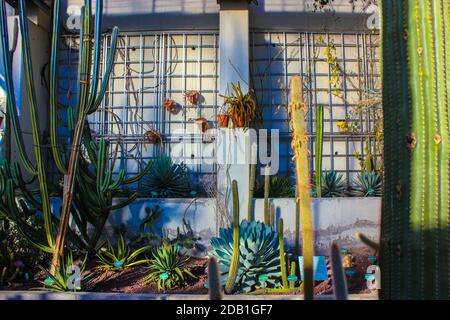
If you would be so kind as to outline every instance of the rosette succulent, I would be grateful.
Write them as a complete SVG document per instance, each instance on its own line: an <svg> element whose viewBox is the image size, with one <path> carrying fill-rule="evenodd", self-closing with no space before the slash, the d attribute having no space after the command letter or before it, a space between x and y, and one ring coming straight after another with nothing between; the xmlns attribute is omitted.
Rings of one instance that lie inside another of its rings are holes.
<svg viewBox="0 0 450 320"><path fill-rule="evenodd" d="M245 293L253 291L258 287L275 287L279 285L279 280L281 276L279 256L279 249L278 234L269 226L260 222L243 220L240 225L240 242L239 247L240 255L239 264L234 288ZM233 252L233 228L221 228L219 232L219 237L210 239L213 250L209 253L218 259L220 267L221 284L225 284L228 276ZM261 279L265 279L263 284Z"/></svg>

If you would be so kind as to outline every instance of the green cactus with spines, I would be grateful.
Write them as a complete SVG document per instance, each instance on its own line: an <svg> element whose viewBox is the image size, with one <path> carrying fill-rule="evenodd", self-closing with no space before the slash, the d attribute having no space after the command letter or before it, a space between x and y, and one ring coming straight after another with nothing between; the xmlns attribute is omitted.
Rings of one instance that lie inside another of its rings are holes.
<svg viewBox="0 0 450 320"><path fill-rule="evenodd" d="M253 218L253 198L255 189L256 173L257 165L255 160L257 159L254 148L251 148L251 160L250 167L249 188L249 196L248 201L247 216L247 220L252 222Z"/></svg>
<svg viewBox="0 0 450 320"><path fill-rule="evenodd" d="M316 191L316 195L319 199L322 196L321 189L322 167L323 149L323 142L324 120L324 108L322 104L317 107L316 120L316 130L315 153L315 175Z"/></svg>
<svg viewBox="0 0 450 320"><path fill-rule="evenodd" d="M285 258L284 243L284 227L283 220L281 217L278 222L278 230L279 244L280 262L282 278L282 282L283 288L288 289L289 285L287 277L287 271Z"/></svg>
<svg viewBox="0 0 450 320"><path fill-rule="evenodd" d="M384 175L383 210L380 248L381 294L384 299L450 299L449 259L450 241L449 175L450 149L449 125L450 71L450 42L447 37L450 30L450 1L415 0L411 1L382 1L383 106L384 110L384 156L385 170Z"/></svg>
<svg viewBox="0 0 450 320"><path fill-rule="evenodd" d="M290 267L290 276L295 276L296 274L296 262L294 261L292 261ZM291 289L295 289L295 281L290 281L290 285L289 288Z"/></svg>
<svg viewBox="0 0 450 320"><path fill-rule="evenodd" d="M311 195L310 183L308 153L308 137L305 122L307 108L303 98L303 86L301 76L294 76L290 82L291 94L289 106L290 122L293 134L292 141L292 146L295 155L294 158L296 165L297 199L296 200L299 204L301 215L302 241L302 248L304 263L304 268L303 272L304 278L304 287L305 299L310 300L314 298L313 264L314 248L314 240L313 219L312 215L310 193Z"/></svg>
<svg viewBox="0 0 450 320"><path fill-rule="evenodd" d="M240 227L239 203L239 198L237 181L233 179L232 184L233 208L233 253L229 272L225 288L225 293L231 293L234 287L240 260Z"/></svg>
<svg viewBox="0 0 450 320"><path fill-rule="evenodd" d="M210 257L208 263L208 287L209 299L212 300L222 300L222 287L220 281L219 266L216 258L214 257Z"/></svg>
<svg viewBox="0 0 450 320"><path fill-rule="evenodd" d="M270 207L269 197L270 189L270 176L266 170L264 178L264 223L268 225L271 225L271 219L270 214L271 216Z"/></svg>
<svg viewBox="0 0 450 320"><path fill-rule="evenodd" d="M101 52L100 48L102 13L102 0L96 0L96 7L93 54L91 60L92 46L90 39L91 31L91 1L86 0L82 12L82 29L80 33L80 40L79 94L77 108L70 108L68 113L70 131L75 136L76 128L87 152L88 160L78 153L75 169L74 181L76 188L74 194L74 202L69 208L80 235L67 228L69 239L78 247L93 252L98 244L104 225L111 211L122 207L132 202L137 194L129 194L122 203L112 204L113 197L122 186L139 181L148 171L149 166L136 176L125 179L125 173L121 170L114 179L111 170L106 167L109 162L108 145L106 141L96 142L93 138L85 116L97 110L105 94L114 61L118 32L117 27L113 30L107 60L101 80L99 76ZM36 156L36 165L32 164L26 153L14 98L14 91L11 73L11 58L3 52L3 62L7 71L5 77L8 95L8 115L11 119L11 126L18 148L21 165L33 174L30 180L24 179L19 163L0 162L0 213L16 224L21 235L42 251L50 253L54 252L54 236L62 222L59 217L52 212L47 202L49 195L41 157ZM60 33L61 0L56 0L53 4L53 29L50 68L50 138L52 155L56 165L61 174L67 174L65 153L60 144L57 133L58 93L57 85L58 69L58 56ZM29 47L25 0L19 1L22 40L22 46L28 97L30 101L32 130L35 152L41 152L40 135L34 84L32 73L32 65ZM0 2L0 26L2 46L8 47L8 35L4 0ZM24 217L39 214L44 213L45 234L33 226L26 223ZM39 192L31 191L31 183L37 178L39 182ZM92 234L87 232L88 225L95 226ZM71 145L76 150L77 142ZM75 156L71 149L71 157Z"/></svg>
<svg viewBox="0 0 450 320"><path fill-rule="evenodd" d="M340 249L336 242L331 243L331 252L330 256L331 258L332 272L333 288L334 296L335 300L348 300L348 293L347 286L346 277L341 258L341 254Z"/></svg>

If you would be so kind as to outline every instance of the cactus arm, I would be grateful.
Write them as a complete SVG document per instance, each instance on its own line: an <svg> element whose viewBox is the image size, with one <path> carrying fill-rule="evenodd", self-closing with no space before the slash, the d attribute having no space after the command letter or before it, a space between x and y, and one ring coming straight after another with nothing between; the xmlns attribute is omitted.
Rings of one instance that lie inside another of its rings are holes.
<svg viewBox="0 0 450 320"><path fill-rule="evenodd" d="M379 244L373 241L363 234L362 233L358 233L357 232L356 237L367 246L376 251L380 250L379 249Z"/></svg>
<svg viewBox="0 0 450 320"><path fill-rule="evenodd" d="M280 261L282 280L282 284L284 289L288 289L289 285L287 277L287 273L285 257L284 244L284 238L283 240L284 230L283 220L284 219L280 218L278 224L279 222L279 229L278 233L279 241L279 247Z"/></svg>
<svg viewBox="0 0 450 320"><path fill-rule="evenodd" d="M219 270L219 266L216 258L214 257L210 257L208 263L208 284L209 300L222 300L222 292L221 288Z"/></svg>
<svg viewBox="0 0 450 320"><path fill-rule="evenodd" d="M42 154L40 140L39 118L34 83L30 48L29 44L28 23L25 1L23 0L19 0L20 14L19 16L21 31L23 61L29 105L32 130L32 134L34 147L34 152L37 164L37 171L42 200L42 209L44 217L44 223L48 244L51 248L54 242L51 218L52 215L48 190L46 176Z"/></svg>
<svg viewBox="0 0 450 320"><path fill-rule="evenodd" d="M54 161L57 168L62 174L66 174L66 167L62 158L62 152L59 143L57 133L57 116L58 94L58 83L59 47L58 47L60 35L60 14L61 0L57 0L54 2L53 13L53 23L52 44L51 51L50 74L50 97L49 101L50 105L50 129L51 149Z"/></svg>
<svg viewBox="0 0 450 320"><path fill-rule="evenodd" d="M100 105L106 92L112 68L114 61L116 51L119 29L114 26L111 39L110 50L108 54L105 70L101 83L99 92L93 104L88 111L88 115L96 111Z"/></svg>
<svg viewBox="0 0 450 320"><path fill-rule="evenodd" d="M9 52L6 48L9 48L9 44L5 1L3 0L0 3L1 6L0 11L0 17L1 21L0 25L0 29L2 45L2 57L4 69L4 77L5 77L7 105L8 113L16 142L20 159L23 164L29 173L36 175L37 171L35 167L32 163L26 152L20 122L18 116L15 95L13 85L11 58Z"/></svg>
<svg viewBox="0 0 450 320"><path fill-rule="evenodd" d="M94 43L99 45L94 45L94 51L93 58L94 56L93 72L91 89L90 93L89 106L92 106L94 100L97 93L98 83L99 78L100 60L101 46L100 48L101 38L102 18L103 4L103 0L97 0L96 3L95 24L95 28Z"/></svg>
<svg viewBox="0 0 450 320"><path fill-rule="evenodd" d="M321 199L321 188L322 166L323 144L323 135L324 113L324 108L322 104L317 107L316 122L316 131L315 154L315 171L316 189L317 197Z"/></svg>
<svg viewBox="0 0 450 320"><path fill-rule="evenodd" d="M232 184L233 206L233 252L229 271L227 281L225 287L225 292L229 294L233 290L235 282L240 261L240 252L239 248L240 240L240 230L239 211L238 188L237 181L233 180Z"/></svg>
<svg viewBox="0 0 450 320"><path fill-rule="evenodd" d="M295 261L292 261L291 263L290 270L290 274L291 276L295 276L296 274L296 265ZM293 290L294 288L295 290L295 282L291 282L289 288Z"/></svg>
<svg viewBox="0 0 450 320"><path fill-rule="evenodd" d="M335 300L348 300L347 293L348 292L346 278L341 258L340 250L338 245L334 241L331 246L331 255L330 253L331 259L332 271L333 289Z"/></svg>
<svg viewBox="0 0 450 320"><path fill-rule="evenodd" d="M132 203L136 200L137 196L137 193L133 193L133 194L129 196L129 198L121 202L116 204L109 207L107 209L114 210L120 209Z"/></svg>
<svg viewBox="0 0 450 320"><path fill-rule="evenodd" d="M266 170L266 174L264 177L264 223L270 225L270 206L269 202L270 184L270 175L268 175L268 171L270 170Z"/></svg>
<svg viewBox="0 0 450 320"><path fill-rule="evenodd" d="M313 263L314 249L313 220L311 208L310 193L310 182L308 160L308 141L305 123L306 110L306 106L303 99L303 91L302 82L300 76L294 76L291 81L291 100L289 106L289 110L291 118L291 126L293 133L292 146L295 155L297 184L298 196L297 200L299 203L301 215L302 241L302 247L304 263L303 269L305 300L311 300L314 298Z"/></svg>
<svg viewBox="0 0 450 320"><path fill-rule="evenodd" d="M143 170L138 174L130 178L124 180L122 184L126 185L138 182L140 180L148 173L152 165L152 163L153 162L149 161L146 166L144 170Z"/></svg>
<svg viewBox="0 0 450 320"><path fill-rule="evenodd" d="M250 173L249 182L249 194L248 201L247 216L247 220L252 222L253 218L253 199L255 183L256 175L256 160L257 156L256 151L256 146L255 148L252 144L251 153Z"/></svg>

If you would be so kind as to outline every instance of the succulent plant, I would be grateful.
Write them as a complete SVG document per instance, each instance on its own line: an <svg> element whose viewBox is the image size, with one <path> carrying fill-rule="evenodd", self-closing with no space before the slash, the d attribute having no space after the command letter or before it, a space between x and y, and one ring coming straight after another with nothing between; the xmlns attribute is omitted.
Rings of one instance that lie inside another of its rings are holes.
<svg viewBox="0 0 450 320"><path fill-rule="evenodd" d="M264 287L274 287L279 285L279 280L281 276L279 258L279 245L277 232L267 225L260 222L243 220L240 225L240 236L239 249L240 255L238 269L234 288L239 291L246 292L254 291L258 287L264 286L259 277L262 275L268 276ZM221 228L219 232L219 237L213 238L211 240L212 249L209 253L218 259L220 265L221 283L225 284L228 276L233 252L233 228Z"/></svg>
<svg viewBox="0 0 450 320"><path fill-rule="evenodd" d="M149 260L149 273L145 280L146 283L153 282L157 282L158 290L163 290L163 291L172 289L178 286L187 284L187 277L196 278L186 267L189 257L181 255L179 251L179 246L170 244L163 244L162 246L156 249L153 253L153 259Z"/></svg>
<svg viewBox="0 0 450 320"><path fill-rule="evenodd" d="M147 251L152 247L148 246L144 246L132 252L131 248L126 244L122 235L120 235L117 245L117 249L114 248L108 240L107 247L100 250L97 254L99 261L98 269L107 270L122 270L134 266L146 263L147 261L146 259L136 260L140 255Z"/></svg>
<svg viewBox="0 0 450 320"><path fill-rule="evenodd" d="M165 155L163 155L154 160L150 169L142 181L142 191L146 194L162 198L180 198L189 197L192 190L191 189L186 166L183 164L174 163L171 158Z"/></svg>
<svg viewBox="0 0 450 320"><path fill-rule="evenodd" d="M363 172L357 175L356 179L354 179L351 194L357 197L377 197L381 196L382 184L380 175L374 171L369 172Z"/></svg>
<svg viewBox="0 0 450 320"><path fill-rule="evenodd" d="M285 176L269 176L269 194L270 198L291 198L295 197L295 186L291 182L289 177ZM257 190L256 195L258 197L264 197L264 186L260 186L262 187Z"/></svg>
<svg viewBox="0 0 450 320"><path fill-rule="evenodd" d="M347 185L342 173L338 173L334 171L325 171L322 176L322 197L329 198L336 197L340 197L345 195L347 187Z"/></svg>

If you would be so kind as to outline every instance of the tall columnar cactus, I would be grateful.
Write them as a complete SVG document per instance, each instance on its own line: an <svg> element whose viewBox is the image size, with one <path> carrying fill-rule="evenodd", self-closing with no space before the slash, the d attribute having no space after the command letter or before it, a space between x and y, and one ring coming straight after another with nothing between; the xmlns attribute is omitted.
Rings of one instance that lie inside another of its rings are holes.
<svg viewBox="0 0 450 320"><path fill-rule="evenodd" d="M61 0L53 1L53 31L50 70L50 131L52 155L61 174L72 174L73 183L77 185L73 203L64 202L70 213L61 214L61 219L50 210L46 178L41 152L39 123L30 52L25 0L19 0L19 7L24 67L30 110L35 151L36 165L32 164L25 150L14 94L11 58L4 49L2 57L5 68L5 77L8 94L8 110L22 166L34 176L38 177L40 198L30 189L32 180L28 180L23 177L19 164L4 162L0 163L0 212L14 222L23 236L41 250L51 253L61 254L65 237L63 233L67 232L72 244L91 252L95 251L105 223L111 211L128 204L135 199L136 194L130 194L125 201L113 204L113 197L121 186L138 181L148 170L149 166L135 177L126 179L122 170L113 179L112 170L105 165L109 162L108 142L104 141L97 142L93 139L85 117L97 110L105 94L114 59L118 33L118 29L114 28L102 79L99 81L101 30L102 0L97 0L96 7L93 56L90 21L91 17L91 1L86 1L82 11L82 26L80 34L80 45L79 88L77 108L70 109L68 120L73 136L68 171L65 166L65 152L61 147L57 133L57 104L58 46L60 35L60 22ZM1 0L0 14L1 22L0 26L2 46L8 48L8 33L4 0ZM43 235L38 226L28 224L27 219L33 215L40 217L43 212L45 234ZM72 232L66 223L71 213L79 233ZM59 249L55 250L54 232L56 229L60 223L58 240ZM80 152L80 143L82 139L88 160ZM66 191L70 189L70 183L66 183ZM93 233L87 231L88 227L93 227ZM38 106L43 110L47 106ZM91 62L91 54L93 58L93 66Z"/></svg>
<svg viewBox="0 0 450 320"><path fill-rule="evenodd" d="M266 170L266 174L264 177L264 223L268 225L270 225L270 214L271 216L269 199L270 187L270 176L268 173L269 170Z"/></svg>
<svg viewBox="0 0 450 320"><path fill-rule="evenodd" d="M219 266L216 258L214 257L210 257L208 263L208 283L209 299L212 300L222 300L222 290L220 282Z"/></svg>
<svg viewBox="0 0 450 320"><path fill-rule="evenodd" d="M225 287L225 293L231 293L234 287L235 282L240 261L240 247L239 249L240 241L240 229L239 224L240 226L239 217L239 198L237 181L233 179L232 185L233 207L233 253L231 262L230 269Z"/></svg>
<svg viewBox="0 0 450 320"><path fill-rule="evenodd" d="M385 177L381 243L380 241L381 294L385 299L450 299L449 261L450 237L450 210L449 206L450 158L449 114L450 84L450 2L429 0L413 0L409 1L382 1L383 98L385 138Z"/></svg>
<svg viewBox="0 0 450 320"><path fill-rule="evenodd" d="M81 12L80 47L78 78L79 84L77 107L74 111L74 119L77 119L74 126L71 145L72 149L69 158L67 171L63 171L65 179L63 194L63 199L58 233L55 244L55 248L52 261L51 273L54 273L63 254L64 244L68 227L77 172L83 138L87 116L98 109L104 96L114 60L118 34L118 28L114 26L111 43L111 49L108 56L100 89L98 90L100 59L100 42L96 44L93 56L94 63L92 66L92 41L91 37L92 31L91 23L92 5L91 0L85 0ZM97 0L95 20L94 40L100 41L101 34L102 0ZM56 150L53 149L55 159L58 158ZM90 77L91 68L93 70L92 81Z"/></svg>
<svg viewBox="0 0 450 320"><path fill-rule="evenodd" d="M347 294L348 296L346 277L341 258L341 255L339 247L334 241L331 245L331 255L330 253L332 269L333 289L335 300L348 300Z"/></svg>
<svg viewBox="0 0 450 320"><path fill-rule="evenodd" d="M286 264L284 246L284 227L283 220L284 219L280 218L278 223L279 223L278 233L279 241L280 264L281 267L282 281L283 288L288 289L289 287Z"/></svg>
<svg viewBox="0 0 450 320"><path fill-rule="evenodd" d="M309 154L308 145L308 139L305 121L307 110L303 97L303 85L300 76L294 76L291 81L290 86L290 95L289 110L291 127L293 134L292 143L292 147L294 151L294 159L296 164L297 196L296 200L299 204L301 216L302 242L302 249L304 265L303 267L305 299L313 299L313 291L314 287L313 278L314 235L313 234L313 220L311 208L310 189L310 181L308 154Z"/></svg>
<svg viewBox="0 0 450 320"><path fill-rule="evenodd" d="M253 198L255 186L257 162L257 150L256 145L252 145L251 152L250 174L249 183L249 193L248 202L247 215L247 219L250 223L253 219Z"/></svg>
<svg viewBox="0 0 450 320"><path fill-rule="evenodd" d="M38 177L41 200L42 211L44 218L44 223L47 239L47 249L52 248L54 243L52 224L52 218L49 195L47 187L47 179L44 166L42 151L42 146L40 140L39 113L36 101L32 66L30 58L30 52L27 19L24 0L19 0L20 14L21 38L24 71L25 75L30 114L34 154L37 164L33 164L27 153L20 124L17 110L15 94L13 82L11 57L8 49L9 45L5 0L1 0L0 17L1 21L0 25L0 29L2 45L2 60L4 68L4 75L6 87L7 99L7 110L16 143L19 156L22 164L31 175Z"/></svg>
<svg viewBox="0 0 450 320"><path fill-rule="evenodd" d="M315 172L316 192L316 196L321 199L321 187L322 167L323 147L324 113L324 108L322 104L317 107L316 120L316 130L315 153Z"/></svg>

